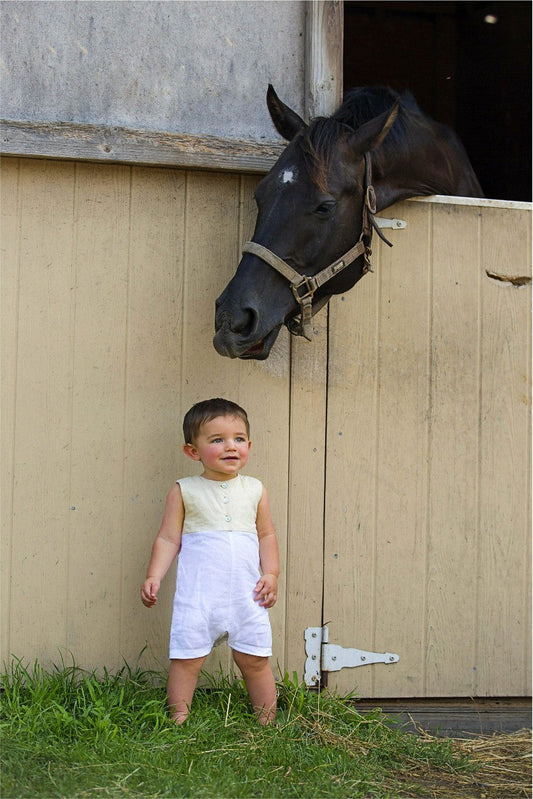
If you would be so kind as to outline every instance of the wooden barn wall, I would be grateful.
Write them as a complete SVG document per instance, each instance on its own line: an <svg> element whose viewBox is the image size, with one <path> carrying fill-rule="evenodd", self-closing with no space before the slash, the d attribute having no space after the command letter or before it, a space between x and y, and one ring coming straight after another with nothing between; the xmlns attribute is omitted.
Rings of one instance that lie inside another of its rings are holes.
<svg viewBox="0 0 533 799"><path fill-rule="evenodd" d="M3 539L3 658L11 653L52 662L71 652L81 665L119 667L123 657L134 663L147 642L150 651L143 661L166 663L166 641L174 576L167 577L159 609L148 613L140 603L139 591L168 490L176 477L196 471L181 453L183 413L197 400L215 395L229 396L249 409L255 446L250 459L250 471L260 473L271 492L283 559L285 555L289 445L289 375L287 343L283 336L273 360L262 365L221 359L212 347L214 300L237 263L240 241L250 235L253 179L238 176L39 160L3 160L4 333L4 433L5 483L4 509L7 534ZM277 640L282 640L283 597L275 620ZM283 662L283 643L276 654Z"/></svg>
<svg viewBox="0 0 533 799"><path fill-rule="evenodd" d="M243 362L220 358L212 347L214 300L238 263L240 245L253 231L255 177L155 168L9 158L2 161L3 411L2 660L15 656L49 663L72 657L83 667L133 665L146 645L141 664L165 666L173 575L168 575L158 607L149 611L140 604L139 590L168 489L175 477L195 471L181 454L181 418L192 402L210 395L227 395L250 410L253 444L248 472L262 477L269 490L280 541L283 574L279 602L271 614L275 642L274 667L304 675L304 628L328 622L332 643L400 654L399 663L352 669L330 675L330 684L368 697L521 696L530 694L530 290L486 275L523 276L530 268L530 208L496 203L406 202L383 214L407 219L407 230L389 232L395 248L376 246L375 272L317 316L315 342L290 341L285 330L267 362ZM222 647L211 658L211 667L230 665Z"/></svg>

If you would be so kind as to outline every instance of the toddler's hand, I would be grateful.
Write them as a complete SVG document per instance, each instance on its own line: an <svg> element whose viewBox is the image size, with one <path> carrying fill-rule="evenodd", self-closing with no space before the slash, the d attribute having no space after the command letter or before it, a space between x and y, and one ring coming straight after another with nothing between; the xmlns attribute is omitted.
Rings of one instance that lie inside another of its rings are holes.
<svg viewBox="0 0 533 799"><path fill-rule="evenodd" d="M160 586L160 581L153 578L147 578L143 584L141 591L141 599L144 605L149 609L157 603L157 596Z"/></svg>
<svg viewBox="0 0 533 799"><path fill-rule="evenodd" d="M266 572L257 583L254 589L256 596L254 600L267 609L273 607L277 600L277 576Z"/></svg>

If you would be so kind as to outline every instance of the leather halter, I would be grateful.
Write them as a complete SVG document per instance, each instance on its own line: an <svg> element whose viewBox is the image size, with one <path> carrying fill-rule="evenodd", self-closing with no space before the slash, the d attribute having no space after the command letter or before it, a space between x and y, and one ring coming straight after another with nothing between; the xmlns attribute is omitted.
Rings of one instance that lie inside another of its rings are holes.
<svg viewBox="0 0 533 799"><path fill-rule="evenodd" d="M244 244L242 252L257 256L281 274L289 281L292 292L300 308L300 317L289 320L286 324L291 334L303 336L308 340L312 340L312 316L328 301L329 297L317 302L313 309L313 297L317 289L337 275L362 255L364 259L363 274L372 270L370 258L372 254L371 245L373 228L386 244L393 246L382 234L373 218L376 211L376 197L372 182L371 158L369 153L365 153L365 180L364 185L365 197L363 205L361 234L356 244L342 256L314 275L310 276L299 273L272 251L257 242L249 241Z"/></svg>

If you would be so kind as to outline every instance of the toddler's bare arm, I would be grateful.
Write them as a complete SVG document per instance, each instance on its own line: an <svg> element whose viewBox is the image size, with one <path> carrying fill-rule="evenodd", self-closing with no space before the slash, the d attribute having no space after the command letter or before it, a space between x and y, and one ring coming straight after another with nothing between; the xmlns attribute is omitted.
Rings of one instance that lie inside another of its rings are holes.
<svg viewBox="0 0 533 799"><path fill-rule="evenodd" d="M147 575L141 589L141 599L144 605L149 608L156 604L160 585L170 566L180 549L184 512L183 501L180 488L177 483L172 488L167 496L164 515L158 534L153 544L151 558L147 571Z"/></svg>

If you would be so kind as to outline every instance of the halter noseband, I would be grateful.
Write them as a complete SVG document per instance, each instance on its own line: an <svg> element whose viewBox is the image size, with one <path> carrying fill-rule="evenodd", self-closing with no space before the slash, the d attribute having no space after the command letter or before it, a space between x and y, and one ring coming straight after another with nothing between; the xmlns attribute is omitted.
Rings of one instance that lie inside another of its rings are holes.
<svg viewBox="0 0 533 799"><path fill-rule="evenodd" d="M290 319L286 326L292 334L304 336L307 340L312 340L312 316L330 299L327 298L313 306L313 296L319 288L342 271L362 255L364 256L363 274L372 270L370 259L372 252L371 248L372 232L374 228L382 240L390 246L393 246L382 234L373 218L376 211L376 197L372 182L371 158L369 153L365 153L365 199L363 205L361 234L356 244L341 257L313 276L302 275L269 249L256 242L249 241L244 244L242 252L252 254L260 258L286 278L290 283L293 294L300 307L300 319Z"/></svg>

